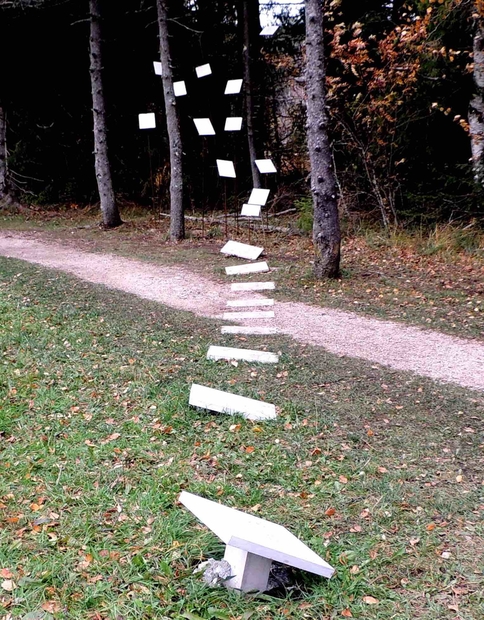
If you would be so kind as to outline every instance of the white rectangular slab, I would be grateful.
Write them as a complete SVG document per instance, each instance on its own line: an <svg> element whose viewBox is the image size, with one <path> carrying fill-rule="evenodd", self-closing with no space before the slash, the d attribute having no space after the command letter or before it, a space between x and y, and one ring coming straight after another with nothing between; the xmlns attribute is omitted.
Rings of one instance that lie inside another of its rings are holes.
<svg viewBox="0 0 484 620"><path fill-rule="evenodd" d="M260 420L275 419L277 416L274 404L272 404L221 391L197 384L192 384L189 399L190 406L198 407L221 413L232 415L239 414L248 419L253 420Z"/></svg>
<svg viewBox="0 0 484 620"><path fill-rule="evenodd" d="M268 263L264 261L265 262L254 263L245 265L241 265L231 266L225 268L226 274L229 275L247 274L252 273L265 272L269 271Z"/></svg>
<svg viewBox="0 0 484 620"><path fill-rule="evenodd" d="M157 61L154 61L153 63L154 71L156 75L162 75L162 63Z"/></svg>
<svg viewBox="0 0 484 620"><path fill-rule="evenodd" d="M187 91L186 86L184 81L176 81L178 82L173 82L173 89L175 97L179 97L182 96L187 95Z"/></svg>
<svg viewBox="0 0 484 620"><path fill-rule="evenodd" d="M267 25L269 26L265 26L260 32L260 35L263 36L271 36L278 30L279 26L275 26Z"/></svg>
<svg viewBox="0 0 484 620"><path fill-rule="evenodd" d="M219 176L224 177L236 178L236 174L233 162L229 160L216 160Z"/></svg>
<svg viewBox="0 0 484 620"><path fill-rule="evenodd" d="M263 252L263 248L242 243L230 240L221 248L220 252L228 255L232 255L249 260L256 260L260 255Z"/></svg>
<svg viewBox="0 0 484 620"><path fill-rule="evenodd" d="M257 311L246 311L223 313L223 319L226 320L252 319L263 319L274 318L274 311Z"/></svg>
<svg viewBox="0 0 484 620"><path fill-rule="evenodd" d="M225 95L232 94L236 94L240 93L242 86L243 79L234 79L232 80L228 80L226 86L225 92L224 93Z"/></svg>
<svg viewBox="0 0 484 620"><path fill-rule="evenodd" d="M215 135L215 131L213 126L209 118L194 118L193 120L199 135Z"/></svg>
<svg viewBox="0 0 484 620"><path fill-rule="evenodd" d="M269 363L278 363L279 359L277 354L269 352L245 349L217 346L210 346L207 355L207 359L212 360L242 360L250 362Z"/></svg>
<svg viewBox="0 0 484 620"><path fill-rule="evenodd" d="M269 189L255 188L252 191L247 204L253 204L263 206L266 204L270 191Z"/></svg>
<svg viewBox="0 0 484 620"><path fill-rule="evenodd" d="M198 66L195 68L196 72L198 78L204 77L212 74L211 66L208 63L203 65Z"/></svg>
<svg viewBox="0 0 484 620"><path fill-rule="evenodd" d="M245 307L266 306L274 306L274 300L266 298L253 298L251 299L246 299L228 300L226 305L229 307Z"/></svg>
<svg viewBox="0 0 484 620"><path fill-rule="evenodd" d="M260 217L261 210L261 206L260 205L250 204L243 204L241 212L241 216L248 217Z"/></svg>
<svg viewBox="0 0 484 620"><path fill-rule="evenodd" d="M139 119L139 128L142 129L147 129L154 128L156 127L156 123L155 114L153 113L148 113L144 114L140 114L138 115Z"/></svg>
<svg viewBox="0 0 484 620"><path fill-rule="evenodd" d="M222 334L234 334L257 335L272 335L278 333L278 329L274 327L250 326L224 326L220 329Z"/></svg>
<svg viewBox="0 0 484 620"><path fill-rule="evenodd" d="M243 118L241 117L227 117L225 122L224 131L240 131L242 127Z"/></svg>
<svg viewBox="0 0 484 620"><path fill-rule="evenodd" d="M275 283L271 281L265 282L256 282L234 283L231 284L231 291L250 291L271 290L275 290Z"/></svg>
<svg viewBox="0 0 484 620"><path fill-rule="evenodd" d="M264 159L262 160L255 160L255 163L258 168L260 173L276 173L277 171L273 163L270 159Z"/></svg>

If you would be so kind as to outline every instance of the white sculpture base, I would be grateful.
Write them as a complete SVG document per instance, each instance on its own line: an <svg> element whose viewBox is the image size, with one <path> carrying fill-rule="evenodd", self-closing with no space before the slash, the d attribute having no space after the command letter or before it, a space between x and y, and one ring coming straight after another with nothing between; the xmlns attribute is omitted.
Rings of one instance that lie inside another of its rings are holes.
<svg viewBox="0 0 484 620"><path fill-rule="evenodd" d="M225 550L224 559L231 565L233 577L225 581L226 587L243 591L243 592L258 591L267 591L270 570L272 565L272 560L229 545L227 545Z"/></svg>

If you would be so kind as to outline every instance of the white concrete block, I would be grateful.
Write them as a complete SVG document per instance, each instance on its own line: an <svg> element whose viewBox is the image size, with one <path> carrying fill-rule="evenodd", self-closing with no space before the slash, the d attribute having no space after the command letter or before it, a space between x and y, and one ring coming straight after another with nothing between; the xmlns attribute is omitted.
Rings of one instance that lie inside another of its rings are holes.
<svg viewBox="0 0 484 620"><path fill-rule="evenodd" d="M279 26L275 26L267 25L269 26L265 26L260 32L260 36L272 36L279 28Z"/></svg>
<svg viewBox="0 0 484 620"><path fill-rule="evenodd" d="M269 363L278 363L279 360L278 355L270 352L261 351L217 346L210 346L207 355L207 359L216 360L241 360L250 362Z"/></svg>
<svg viewBox="0 0 484 620"><path fill-rule="evenodd" d="M210 388L202 385L192 384L188 403L192 406L230 415L239 414L248 419L253 420L264 420L275 419L277 416L274 405L266 402L260 401Z"/></svg>
<svg viewBox="0 0 484 620"><path fill-rule="evenodd" d="M260 205L248 204L242 204L241 216L246 217L260 217L261 211L261 207Z"/></svg>
<svg viewBox="0 0 484 620"><path fill-rule="evenodd" d="M231 566L231 578L226 580L224 584L228 588L240 590L244 592L252 592L256 591L261 592L267 590L272 562L270 559L255 555L227 544L225 549L224 558Z"/></svg>
<svg viewBox="0 0 484 620"><path fill-rule="evenodd" d="M250 291L271 290L275 290L275 283L270 281L266 282L257 282L235 283L231 283L231 291Z"/></svg>
<svg viewBox="0 0 484 620"><path fill-rule="evenodd" d="M185 81L176 81L178 82L173 82L173 89L175 97L179 97L182 96L187 95L187 91Z"/></svg>
<svg viewBox="0 0 484 620"><path fill-rule="evenodd" d="M236 178L236 174L233 162L229 160L216 160L219 176L224 177Z"/></svg>
<svg viewBox="0 0 484 620"><path fill-rule="evenodd" d="M240 131L242 127L243 118L241 117L227 117L225 122L224 131Z"/></svg>
<svg viewBox="0 0 484 620"><path fill-rule="evenodd" d="M254 263L243 265L239 265L227 267L225 269L227 275L232 275L247 274L252 273L265 272L269 271L268 263L264 261L265 262Z"/></svg>
<svg viewBox="0 0 484 620"><path fill-rule="evenodd" d="M244 299L228 300L226 304L229 307L243 307L266 306L274 306L274 300L267 298L253 298L249 299Z"/></svg>
<svg viewBox="0 0 484 620"><path fill-rule="evenodd" d="M254 188L251 192L248 202L248 204L253 204L263 206L266 204L270 191L269 189Z"/></svg>
<svg viewBox="0 0 484 620"><path fill-rule="evenodd" d="M138 115L139 119L139 128L142 129L147 129L154 128L156 127L156 123L155 114L153 113L148 113L144 114L140 114Z"/></svg>
<svg viewBox="0 0 484 620"><path fill-rule="evenodd" d="M268 335L277 334L278 332L276 327L250 326L224 326L220 329L222 334L234 334L257 335Z"/></svg>
<svg viewBox="0 0 484 620"><path fill-rule="evenodd" d="M232 80L228 80L226 86L225 92L224 93L225 95L232 94L236 94L240 93L242 86L243 79L234 79Z"/></svg>
<svg viewBox="0 0 484 620"><path fill-rule="evenodd" d="M203 65L195 67L196 73L198 78L204 77L209 75L212 74L211 66L208 63Z"/></svg>
<svg viewBox="0 0 484 620"><path fill-rule="evenodd" d="M277 171L271 159L265 159L263 160L255 160L255 163L258 168L260 173L276 173Z"/></svg>
<svg viewBox="0 0 484 620"><path fill-rule="evenodd" d="M263 251L263 248L242 243L230 240L221 248L220 252L228 255L232 255L249 260L256 260L260 255Z"/></svg>
<svg viewBox="0 0 484 620"><path fill-rule="evenodd" d="M226 320L254 319L263 319L274 318L274 311L249 311L233 312L223 313L223 319Z"/></svg>
<svg viewBox="0 0 484 620"><path fill-rule="evenodd" d="M157 61L154 61L153 63L154 71L156 75L162 75L162 63Z"/></svg>
<svg viewBox="0 0 484 620"><path fill-rule="evenodd" d="M199 135L215 135L215 131L210 119L208 118L194 118L193 120Z"/></svg>

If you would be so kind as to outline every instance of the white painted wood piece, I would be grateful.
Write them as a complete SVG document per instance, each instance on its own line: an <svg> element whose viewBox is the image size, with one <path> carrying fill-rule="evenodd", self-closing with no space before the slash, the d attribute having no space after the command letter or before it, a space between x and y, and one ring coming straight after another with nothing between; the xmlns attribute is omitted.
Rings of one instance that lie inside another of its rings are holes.
<svg viewBox="0 0 484 620"><path fill-rule="evenodd" d="M236 174L233 162L229 160L216 160L219 176L224 177L236 178Z"/></svg>
<svg viewBox="0 0 484 620"><path fill-rule="evenodd" d="M199 135L215 135L215 131L213 126L209 118L194 118L193 120Z"/></svg>
<svg viewBox="0 0 484 620"><path fill-rule="evenodd" d="M220 252L228 255L232 255L249 260L256 260L260 255L263 251L263 248L230 240L221 248Z"/></svg>
<svg viewBox="0 0 484 620"><path fill-rule="evenodd" d="M162 63L158 61L153 61L154 73L161 76L162 74Z"/></svg>
<svg viewBox="0 0 484 620"><path fill-rule="evenodd" d="M234 283L231 284L231 290L235 292L246 291L275 290L275 283L271 281L267 281L265 282L256 282Z"/></svg>
<svg viewBox="0 0 484 620"><path fill-rule="evenodd" d="M187 91L185 81L176 81L178 82L173 82L173 86L174 96L177 97L187 95Z"/></svg>
<svg viewBox="0 0 484 620"><path fill-rule="evenodd" d="M226 304L229 307L244 307L267 306L274 306L274 300L267 298L249 298L251 299L246 299L228 300Z"/></svg>
<svg viewBox="0 0 484 620"><path fill-rule="evenodd" d="M266 204L270 191L269 189L254 188L252 191L247 204L253 204L263 206Z"/></svg>
<svg viewBox="0 0 484 620"><path fill-rule="evenodd" d="M198 66L195 68L196 72L198 78L204 77L212 74L211 66L208 63L203 65Z"/></svg>
<svg viewBox="0 0 484 620"><path fill-rule="evenodd" d="M261 210L261 206L260 205L250 204L243 204L241 212L241 216L248 217L260 217Z"/></svg>
<svg viewBox="0 0 484 620"><path fill-rule="evenodd" d="M232 80L228 80L226 86L224 94L226 95L231 94L236 94L240 93L242 86L243 79L234 79Z"/></svg>
<svg viewBox="0 0 484 620"><path fill-rule="evenodd" d="M232 415L238 414L250 420L264 420L275 419L277 416L275 408L273 404L257 400L218 390L197 384L192 384L189 399L190 406L198 407L212 411Z"/></svg>
<svg viewBox="0 0 484 620"><path fill-rule="evenodd" d="M260 36L272 36L279 28L279 26L267 25L269 26L265 26L260 32Z"/></svg>
<svg viewBox="0 0 484 620"><path fill-rule="evenodd" d="M155 114L153 113L148 113L144 114L140 114L138 115L139 121L139 128L142 129L147 129L154 128L156 127L156 123Z"/></svg>
<svg viewBox="0 0 484 620"><path fill-rule="evenodd" d="M207 355L207 359L212 360L241 360L250 362L269 363L278 363L279 359L278 355L274 353L262 351L227 347L217 346L210 346Z"/></svg>
<svg viewBox="0 0 484 620"><path fill-rule="evenodd" d="M262 160L255 160L255 163L258 168L260 173L276 173L277 171L271 159L264 159Z"/></svg>
<svg viewBox="0 0 484 620"><path fill-rule="evenodd" d="M223 319L226 320L252 319L265 319L274 318L274 311L246 311L223 313Z"/></svg>
<svg viewBox="0 0 484 620"><path fill-rule="evenodd" d="M269 271L268 263L264 261L263 262L232 266L226 267L225 270L227 275L232 275L247 274L252 273L265 272Z"/></svg>
<svg viewBox="0 0 484 620"><path fill-rule="evenodd" d="M227 117L225 122L224 131L240 131L242 127L243 118L241 117Z"/></svg>
<svg viewBox="0 0 484 620"><path fill-rule="evenodd" d="M278 329L275 327L249 326L222 326L221 331L222 334L234 334L257 335L272 335L278 333Z"/></svg>
<svg viewBox="0 0 484 620"><path fill-rule="evenodd" d="M278 562L329 578L334 574L335 569L283 526L184 491L179 495L179 501L195 515L198 519L218 536L227 545L226 558L231 566L234 577L225 582L226 586L249 591L255 588L261 590L267 589L270 566L268 567L266 562L256 561L251 556L256 556L264 559ZM232 549L237 549L248 553L237 553Z"/></svg>

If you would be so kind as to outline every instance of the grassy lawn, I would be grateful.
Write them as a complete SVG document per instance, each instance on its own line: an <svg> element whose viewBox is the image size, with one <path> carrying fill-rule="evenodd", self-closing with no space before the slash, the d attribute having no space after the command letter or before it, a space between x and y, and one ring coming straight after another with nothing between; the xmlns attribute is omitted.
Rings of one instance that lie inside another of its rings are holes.
<svg viewBox="0 0 484 620"><path fill-rule="evenodd" d="M0 619L163 619L167 618L251 620L356 618L367 619L483 620L484 614L483 572L484 546L483 425L484 400L481 394L327 353L277 336L272 340L220 337L217 324L13 260L0 258L0 446ZM222 557L223 545L176 501L182 488L283 524L338 569L331 581L301 572L294 573L294 585L279 597L243 595L205 586L192 569L206 557ZM274 402L279 408L278 420L259 424L188 408L188 392L192 381ZM208 344L223 344L281 351L278 367L206 362Z"/></svg>

